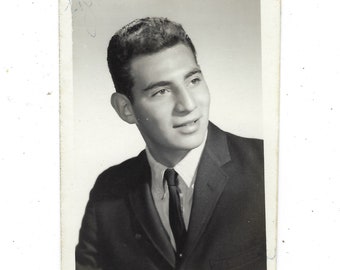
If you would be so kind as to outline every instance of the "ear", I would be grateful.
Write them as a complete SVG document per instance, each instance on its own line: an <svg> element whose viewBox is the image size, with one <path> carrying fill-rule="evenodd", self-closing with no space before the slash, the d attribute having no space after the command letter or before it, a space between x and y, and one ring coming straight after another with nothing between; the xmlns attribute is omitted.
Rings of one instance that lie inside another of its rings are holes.
<svg viewBox="0 0 340 270"><path fill-rule="evenodd" d="M134 113L132 107L131 102L125 95L118 93L113 93L111 97L111 104L121 119L130 124L132 124L136 123L136 121Z"/></svg>

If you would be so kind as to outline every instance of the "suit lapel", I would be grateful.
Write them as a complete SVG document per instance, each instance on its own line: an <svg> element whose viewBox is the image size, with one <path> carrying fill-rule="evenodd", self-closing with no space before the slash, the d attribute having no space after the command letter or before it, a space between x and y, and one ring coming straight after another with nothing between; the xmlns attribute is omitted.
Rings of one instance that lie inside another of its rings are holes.
<svg viewBox="0 0 340 270"><path fill-rule="evenodd" d="M137 219L141 225L151 242L159 252L173 268L175 265L175 254L172 246L155 207L150 189L150 183L151 175L149 165L145 153L144 153L141 160L140 165L140 169L136 176L137 187L133 188L129 195L130 202L133 210Z"/></svg>
<svg viewBox="0 0 340 270"><path fill-rule="evenodd" d="M208 136L205 148L202 154L196 178L193 198L193 202L190 219L186 243L184 250L186 257L193 250L206 227L219 198L223 191L228 179L226 172L222 168L222 166L231 160L228 148L225 134L212 124L209 124Z"/></svg>

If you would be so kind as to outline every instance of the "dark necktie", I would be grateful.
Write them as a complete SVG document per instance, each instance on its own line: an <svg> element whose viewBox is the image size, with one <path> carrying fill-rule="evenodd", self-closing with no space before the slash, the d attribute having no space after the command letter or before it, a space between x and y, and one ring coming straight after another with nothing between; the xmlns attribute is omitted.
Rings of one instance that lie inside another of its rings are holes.
<svg viewBox="0 0 340 270"><path fill-rule="evenodd" d="M178 185L178 175L174 169L166 169L164 176L167 182L169 190L169 218L170 224L176 244L177 255L181 256L183 246L185 239L186 234L186 230L181 207L180 196L180 191Z"/></svg>

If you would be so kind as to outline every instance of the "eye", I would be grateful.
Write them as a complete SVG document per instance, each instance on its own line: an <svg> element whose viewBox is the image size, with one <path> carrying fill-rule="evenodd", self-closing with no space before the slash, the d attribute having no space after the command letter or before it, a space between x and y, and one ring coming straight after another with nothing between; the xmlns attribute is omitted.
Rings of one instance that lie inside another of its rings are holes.
<svg viewBox="0 0 340 270"><path fill-rule="evenodd" d="M198 85L202 80L202 78L200 74L195 74L190 77L189 78L188 82L188 86L191 87Z"/></svg>
<svg viewBox="0 0 340 270"><path fill-rule="evenodd" d="M161 89L152 94L152 97L159 96L163 95L169 92L170 92L170 90L165 88Z"/></svg>
<svg viewBox="0 0 340 270"><path fill-rule="evenodd" d="M198 84L201 80L199 77L195 77L197 78L194 78L189 82L194 85Z"/></svg>

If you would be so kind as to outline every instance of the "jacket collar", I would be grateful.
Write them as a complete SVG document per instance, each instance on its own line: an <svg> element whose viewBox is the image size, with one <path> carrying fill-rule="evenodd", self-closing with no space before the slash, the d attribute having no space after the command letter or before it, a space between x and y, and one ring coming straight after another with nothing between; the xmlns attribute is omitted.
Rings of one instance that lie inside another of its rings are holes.
<svg viewBox="0 0 340 270"><path fill-rule="evenodd" d="M214 209L221 195L228 180L228 176L223 167L226 163L230 162L231 160L226 134L213 124L210 122L208 129L208 136L206 146L203 152L198 169L193 198L193 202L190 219L187 237L184 252L184 256L188 256L191 251L193 250L205 229L212 215Z"/></svg>
<svg viewBox="0 0 340 270"><path fill-rule="evenodd" d="M143 151L138 158L138 167L135 172L134 186L130 188L129 199L133 210L137 219L141 225L150 241L166 261L173 267L175 267L176 260L174 251L170 241L161 221L156 208L155 207L152 196L150 187L151 173L150 167L148 163L145 151Z"/></svg>

